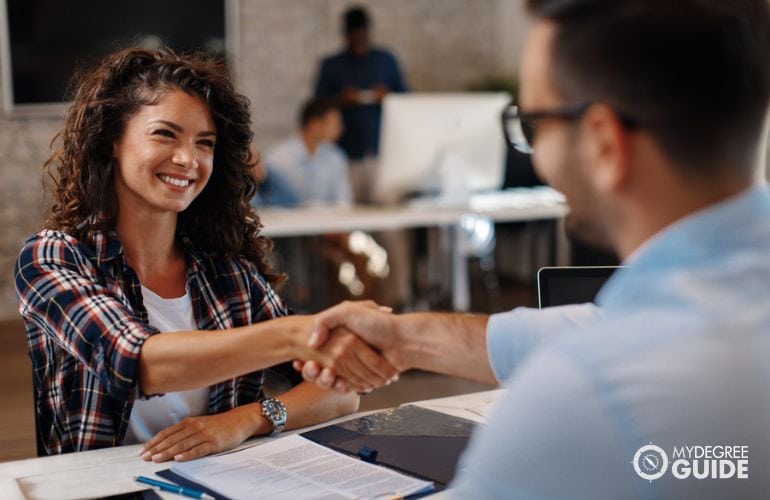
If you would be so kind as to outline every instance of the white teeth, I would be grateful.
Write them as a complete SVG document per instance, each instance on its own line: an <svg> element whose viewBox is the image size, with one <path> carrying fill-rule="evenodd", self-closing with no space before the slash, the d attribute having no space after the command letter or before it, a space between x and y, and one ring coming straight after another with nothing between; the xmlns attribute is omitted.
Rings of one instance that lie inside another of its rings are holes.
<svg viewBox="0 0 770 500"><path fill-rule="evenodd" d="M163 175L159 175L159 178L166 183L171 184L178 187L186 187L190 185L193 181L189 179L177 179L169 176Z"/></svg>

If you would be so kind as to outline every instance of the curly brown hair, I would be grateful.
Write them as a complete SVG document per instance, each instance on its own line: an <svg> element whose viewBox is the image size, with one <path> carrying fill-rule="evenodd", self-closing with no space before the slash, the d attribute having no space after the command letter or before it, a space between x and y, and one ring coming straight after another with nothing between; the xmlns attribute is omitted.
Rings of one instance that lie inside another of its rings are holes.
<svg viewBox="0 0 770 500"><path fill-rule="evenodd" d="M273 271L268 259L273 241L259 234L262 226L249 201L257 190L253 169L255 160L249 150L252 137L248 98L236 92L225 64L203 53L180 55L169 49L153 50L127 48L107 56L94 69L80 72L73 80L72 103L68 108L64 126L54 137L62 143L44 165L54 184L53 201L44 227L62 231L92 244L95 232L115 229L119 209L113 185L117 164L113 154L113 144L122 136L127 122L142 106L156 104L167 91L177 89L199 98L207 104L217 129L213 172L205 188L186 210L179 214L177 228L207 253L231 257L242 256L254 262L262 276L275 286L285 281L285 276Z"/></svg>

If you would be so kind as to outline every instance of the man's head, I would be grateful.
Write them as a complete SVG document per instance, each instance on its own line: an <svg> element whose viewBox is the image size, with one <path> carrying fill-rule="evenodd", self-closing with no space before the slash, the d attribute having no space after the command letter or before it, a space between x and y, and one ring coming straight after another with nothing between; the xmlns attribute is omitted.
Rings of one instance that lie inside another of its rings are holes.
<svg viewBox="0 0 770 500"><path fill-rule="evenodd" d="M620 250L611 235L623 221L618 220L618 200L629 194L649 198L655 184L663 192L674 181L707 189L710 184L751 182L770 94L770 7L767 0L529 0L528 5L537 20L526 45L522 69L521 109L525 112L562 110L565 105L585 104L584 111L576 119L546 118L535 120L535 163L541 176L567 195L572 212L567 226L583 240Z"/></svg>
<svg viewBox="0 0 770 500"><path fill-rule="evenodd" d="M299 118L300 126L304 134L308 135L318 142L336 142L342 134L344 130L341 114L339 110L332 101L324 99L312 99L303 105Z"/></svg>
<svg viewBox="0 0 770 500"><path fill-rule="evenodd" d="M356 57L363 57L368 53L370 45L369 34L370 19L366 10L362 7L352 7L347 10L343 17L343 32L345 37L348 50Z"/></svg>

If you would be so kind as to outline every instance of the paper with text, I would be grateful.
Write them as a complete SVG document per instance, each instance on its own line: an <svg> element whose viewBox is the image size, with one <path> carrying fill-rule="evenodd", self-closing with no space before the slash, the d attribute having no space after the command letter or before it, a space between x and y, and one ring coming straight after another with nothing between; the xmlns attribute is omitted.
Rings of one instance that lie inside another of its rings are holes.
<svg viewBox="0 0 770 500"><path fill-rule="evenodd" d="M399 497L433 490L433 483L415 479L383 467L364 462L312 442L298 435L293 435L234 453L175 464L170 468L173 472L233 499L278 498L308 499L357 498L380 498Z"/></svg>

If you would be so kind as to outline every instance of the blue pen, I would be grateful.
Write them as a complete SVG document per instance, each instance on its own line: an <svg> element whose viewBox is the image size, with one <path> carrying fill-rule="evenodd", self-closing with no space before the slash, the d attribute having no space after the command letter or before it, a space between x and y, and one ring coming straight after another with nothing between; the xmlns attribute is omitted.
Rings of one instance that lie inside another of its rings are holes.
<svg viewBox="0 0 770 500"><path fill-rule="evenodd" d="M180 495L193 498L206 499L213 499L215 498L204 492L194 489L181 486L171 483L164 482L143 476L138 476L133 478L138 482L158 488L163 491L171 492Z"/></svg>

